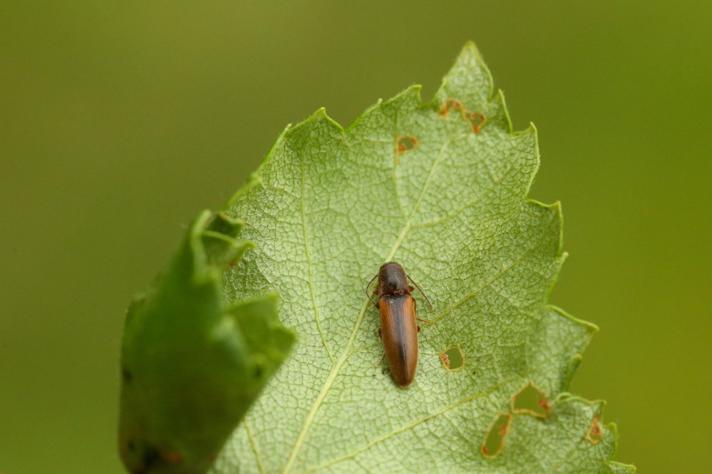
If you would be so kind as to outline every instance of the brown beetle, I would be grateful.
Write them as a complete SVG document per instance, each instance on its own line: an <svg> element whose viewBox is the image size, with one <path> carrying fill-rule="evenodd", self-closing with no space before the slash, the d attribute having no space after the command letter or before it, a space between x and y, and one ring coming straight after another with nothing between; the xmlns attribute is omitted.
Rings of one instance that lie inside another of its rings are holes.
<svg viewBox="0 0 712 474"><path fill-rule="evenodd" d="M407 387L414 379L417 365L418 353L418 341L417 334L420 330L416 322L416 302L412 295L413 288L409 284L409 278L401 265L395 262L389 262L382 265L377 275L378 285L373 293L379 297L376 305L380 311L381 326L379 333L383 343L391 374L396 384L401 387Z"/></svg>

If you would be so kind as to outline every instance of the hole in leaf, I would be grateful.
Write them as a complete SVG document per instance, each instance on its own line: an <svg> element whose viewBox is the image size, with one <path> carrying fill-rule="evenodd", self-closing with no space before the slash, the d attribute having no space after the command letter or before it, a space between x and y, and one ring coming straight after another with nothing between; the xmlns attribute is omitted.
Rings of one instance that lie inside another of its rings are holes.
<svg viewBox="0 0 712 474"><path fill-rule="evenodd" d="M541 417L545 417L549 415L551 407L549 401L544 393L532 384L529 383L512 397L512 412L520 414L524 414Z"/></svg>
<svg viewBox="0 0 712 474"><path fill-rule="evenodd" d="M479 133L485 124L487 120L486 116L480 112L470 112L465 115L465 117L470 123L474 133Z"/></svg>
<svg viewBox="0 0 712 474"><path fill-rule="evenodd" d="M504 446L505 438L508 433L511 424L512 416L511 414L500 414L495 420L487 432L485 440L481 448L481 451L484 456L488 458L493 458L499 455Z"/></svg>
<svg viewBox="0 0 712 474"><path fill-rule="evenodd" d="M599 416L594 416L593 418L588 432L586 438L592 444L598 444L603 438L603 433L601 425Z"/></svg>
<svg viewBox="0 0 712 474"><path fill-rule="evenodd" d="M412 136L401 136L397 138L396 146L396 150L398 154L402 154L408 151L415 149L418 145L418 141L416 137Z"/></svg>
<svg viewBox="0 0 712 474"><path fill-rule="evenodd" d="M464 366L464 356L461 350L458 346L454 346L444 351L439 354L439 357L444 367L449 370L452 371L460 369Z"/></svg>

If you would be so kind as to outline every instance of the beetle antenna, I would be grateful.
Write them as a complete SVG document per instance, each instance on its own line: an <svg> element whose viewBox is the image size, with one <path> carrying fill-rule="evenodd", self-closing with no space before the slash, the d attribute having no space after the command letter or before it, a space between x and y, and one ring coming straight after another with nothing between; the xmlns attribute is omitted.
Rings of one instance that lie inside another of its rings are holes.
<svg viewBox="0 0 712 474"><path fill-rule="evenodd" d="M369 287L373 284L374 280L378 277L378 273L370 280L365 289L366 294L370 301L373 302L373 300L374 292L369 292Z"/></svg>
<svg viewBox="0 0 712 474"><path fill-rule="evenodd" d="M428 304L431 311L433 310L433 307L431 301L419 285L408 275L407 277L410 282L417 288L424 297Z"/></svg>

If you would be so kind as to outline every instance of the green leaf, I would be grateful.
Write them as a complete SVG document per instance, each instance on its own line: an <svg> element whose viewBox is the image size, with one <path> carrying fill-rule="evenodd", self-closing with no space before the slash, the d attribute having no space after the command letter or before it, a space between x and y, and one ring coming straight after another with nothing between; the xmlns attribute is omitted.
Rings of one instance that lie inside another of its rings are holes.
<svg viewBox="0 0 712 474"><path fill-rule="evenodd" d="M602 402L588 402L564 393L595 327L548 305L547 299L563 261L560 207L526 199L539 162L535 127L513 134L502 94L493 90L491 76L473 44L467 44L430 104L421 102L419 86L413 86L392 99L377 103L345 130L320 110L307 120L285 130L252 180L231 201L228 213L246 221L240 235L256 245L226 276L227 297L236 302L273 289L283 297L280 312L283 323L299 333L299 344L234 433L214 466L214 473L259 472L625 472L633 467L610 462L616 443L615 426L601 424ZM397 388L379 362L383 349L377 334L379 316L364 290L381 263L397 260L428 294L434 310L420 304L420 316L431 321L420 332L420 358L415 382L406 389ZM526 390L539 397L539 407L521 408ZM449 355L461 354L463 367L449 371Z"/></svg>
<svg viewBox="0 0 712 474"><path fill-rule="evenodd" d="M225 268L236 262L252 244L234 239L242 224L224 214L212 215L206 210L195 221L168 269L145 294L135 300L128 311L122 345L122 381L120 407L120 453L126 467L131 473L204 473L213 462L223 444L259 393L286 356L293 342L293 335L279 324L277 313L277 296L272 293L246 298L229 305L224 301L222 276Z"/></svg>

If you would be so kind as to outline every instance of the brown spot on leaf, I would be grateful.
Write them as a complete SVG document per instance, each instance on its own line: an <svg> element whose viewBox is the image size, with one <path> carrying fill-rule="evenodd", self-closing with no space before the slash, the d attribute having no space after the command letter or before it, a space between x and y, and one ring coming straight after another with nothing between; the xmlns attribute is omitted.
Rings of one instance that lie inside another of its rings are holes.
<svg viewBox="0 0 712 474"><path fill-rule="evenodd" d="M396 143L396 154L402 154L408 151L415 149L418 145L418 139L414 136L398 136Z"/></svg>
<svg viewBox="0 0 712 474"><path fill-rule="evenodd" d="M456 110L462 114L464 108L461 102L455 99L447 99L441 106L438 112L439 115L443 116L447 116L450 110Z"/></svg>
<svg viewBox="0 0 712 474"><path fill-rule="evenodd" d="M472 129L473 133L478 133L481 131L487 120L486 116L481 112L468 112L464 117L470 122Z"/></svg>
<svg viewBox="0 0 712 474"><path fill-rule="evenodd" d="M455 99L447 99L444 104L443 103L437 113L442 117L447 117L450 111L454 110L458 111L461 118L467 121L470 125L473 133L479 133L482 129L487 121L487 117L483 112L477 111L471 111L464 107L464 105L459 101Z"/></svg>
<svg viewBox="0 0 712 474"><path fill-rule="evenodd" d="M601 441L603 437L603 433L602 428L600 422L600 416L594 416L591 423L589 430L586 436L586 438L591 444L596 445Z"/></svg>

